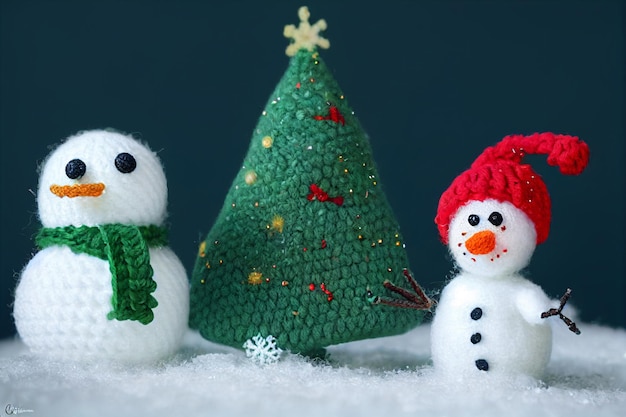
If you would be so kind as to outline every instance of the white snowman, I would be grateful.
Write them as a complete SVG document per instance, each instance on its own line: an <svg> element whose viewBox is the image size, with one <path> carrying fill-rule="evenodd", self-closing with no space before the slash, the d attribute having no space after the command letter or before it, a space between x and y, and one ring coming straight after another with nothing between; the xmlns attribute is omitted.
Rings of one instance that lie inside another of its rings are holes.
<svg viewBox="0 0 626 417"><path fill-rule="evenodd" d="M578 334L578 329L561 311L569 295L569 290L559 303L549 299L539 286L522 277L519 273L529 262L536 246L547 238L550 224L550 200L544 181L521 159L527 154L548 154L548 164L559 166L562 174L577 175L587 166L589 152L587 145L576 137L546 133L539 133L529 136L513 135L505 138L495 146L486 149L467 171L458 176L441 197L435 221L442 240L448 247L460 272L445 287L440 298L431 328L431 352L435 370L442 375L459 379L472 378L481 375L542 377L550 358L552 346L551 326L545 318L557 314Z"/></svg>
<svg viewBox="0 0 626 417"><path fill-rule="evenodd" d="M15 294L14 317L19 336L34 353L73 360L103 360L127 363L143 363L163 359L176 351L187 328L189 304L187 275L181 262L167 244L163 223L166 217L167 189L166 179L160 162L155 153L132 137L108 130L95 130L82 132L66 140L49 155L42 167L37 196L39 215L43 227L36 239L41 249L23 269Z"/></svg>

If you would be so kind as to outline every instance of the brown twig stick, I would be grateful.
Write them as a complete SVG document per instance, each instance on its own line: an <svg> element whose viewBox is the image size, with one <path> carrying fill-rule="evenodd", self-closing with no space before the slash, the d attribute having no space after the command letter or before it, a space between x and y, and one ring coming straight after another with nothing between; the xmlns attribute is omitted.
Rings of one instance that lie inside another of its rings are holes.
<svg viewBox="0 0 626 417"><path fill-rule="evenodd" d="M574 322L569 318L562 314L562 310L569 299L571 295L572 289L568 288L560 300L560 306L557 308L552 308L545 312L541 313L541 318L545 318L558 315L561 320L568 326L569 330L573 332L578 335L581 333Z"/></svg>
<svg viewBox="0 0 626 417"><path fill-rule="evenodd" d="M430 310L434 305L434 301L428 297L407 269L403 269L403 273L415 293L415 294L403 288L397 286L388 281L383 282L383 286L389 290L402 296L405 300L377 297L375 298L374 303L378 304L382 304L394 307L415 309L420 310Z"/></svg>

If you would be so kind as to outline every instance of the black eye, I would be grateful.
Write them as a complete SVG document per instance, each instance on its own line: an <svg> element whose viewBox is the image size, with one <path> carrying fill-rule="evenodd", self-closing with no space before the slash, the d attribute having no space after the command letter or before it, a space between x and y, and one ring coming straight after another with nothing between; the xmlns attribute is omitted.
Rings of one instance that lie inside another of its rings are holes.
<svg viewBox="0 0 626 417"><path fill-rule="evenodd" d="M491 223L495 226L498 226L502 224L503 220L503 219L502 215L498 212L492 212L489 217L488 219L490 223Z"/></svg>
<svg viewBox="0 0 626 417"><path fill-rule="evenodd" d="M478 215L472 214L468 216L468 221L471 226L475 226L479 224L480 220L480 218Z"/></svg>
<svg viewBox="0 0 626 417"><path fill-rule="evenodd" d="M115 159L115 165L118 170L122 173L129 173L133 172L136 168L137 164L135 158L131 154L127 153L119 153Z"/></svg>
<svg viewBox="0 0 626 417"><path fill-rule="evenodd" d="M65 172L68 178L73 179L77 179L83 176L86 172L86 165L82 160L78 159L73 159L66 164L65 168Z"/></svg>

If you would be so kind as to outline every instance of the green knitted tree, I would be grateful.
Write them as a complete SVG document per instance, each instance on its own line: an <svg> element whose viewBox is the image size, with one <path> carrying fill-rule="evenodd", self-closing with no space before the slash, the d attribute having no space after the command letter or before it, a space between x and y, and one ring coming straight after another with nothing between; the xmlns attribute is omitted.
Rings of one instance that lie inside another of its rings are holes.
<svg viewBox="0 0 626 417"><path fill-rule="evenodd" d="M308 22L308 11L304 6L299 12L301 22L298 28L285 26L285 36L295 39L286 50L291 59L287 70L272 94L258 122L242 167L230 189L218 218L200 247L192 279L190 325L211 341L241 348L244 342L256 336L273 337L278 347L300 353L313 354L332 344L402 333L419 324L431 303L408 273L408 261L399 227L383 192L368 139L338 85L316 50L318 46L328 48L328 41L318 35L327 26L322 19L312 26Z"/></svg>

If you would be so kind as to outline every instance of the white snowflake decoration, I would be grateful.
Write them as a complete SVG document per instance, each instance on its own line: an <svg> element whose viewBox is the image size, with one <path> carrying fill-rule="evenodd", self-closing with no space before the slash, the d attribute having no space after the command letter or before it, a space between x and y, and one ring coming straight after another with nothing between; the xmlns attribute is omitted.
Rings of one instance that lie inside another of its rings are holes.
<svg viewBox="0 0 626 417"><path fill-rule="evenodd" d="M283 350L276 346L276 339L271 335L264 338L259 334L244 342L243 347L246 352L246 356L261 365L263 365L277 362L279 360Z"/></svg>
<svg viewBox="0 0 626 417"><path fill-rule="evenodd" d="M296 29L295 25L286 25L284 29L284 36L288 38L292 38L293 42L287 47L286 52L287 56L292 56L296 54L299 49L306 49L312 52L316 46L326 49L328 49L330 45L329 41L323 37L319 35L319 32L325 30L327 27L326 21L323 19L318 20L315 24L311 25L308 20L310 16L310 12L306 6L299 7L298 14L300 21L299 25Z"/></svg>

